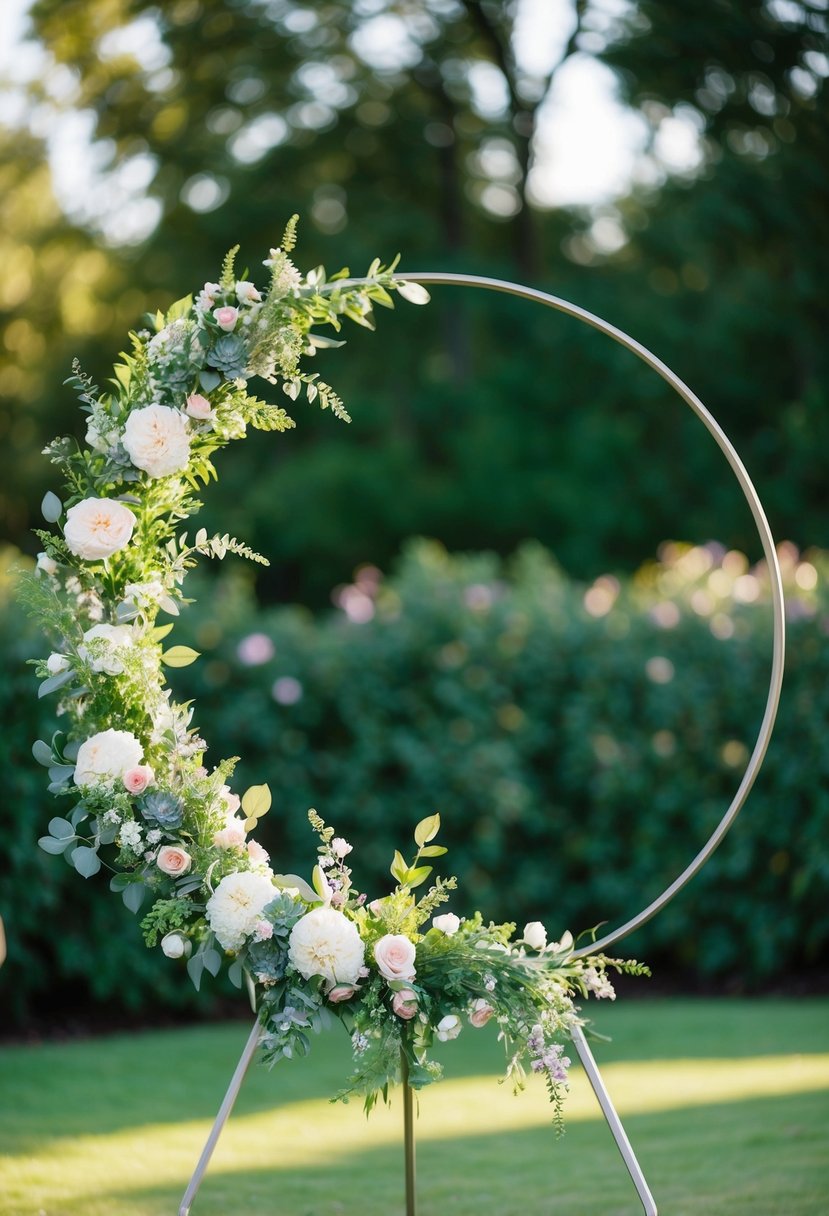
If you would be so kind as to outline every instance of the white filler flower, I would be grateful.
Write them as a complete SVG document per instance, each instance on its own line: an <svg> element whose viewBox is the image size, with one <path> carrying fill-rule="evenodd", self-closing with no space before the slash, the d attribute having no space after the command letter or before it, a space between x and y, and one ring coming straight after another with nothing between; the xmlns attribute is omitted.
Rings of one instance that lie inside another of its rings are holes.
<svg viewBox="0 0 829 1216"><path fill-rule="evenodd" d="M206 918L223 949L235 951L240 949L246 938L252 936L265 908L278 894L269 877L261 872L245 871L232 873L222 879L206 906Z"/></svg>
<svg viewBox="0 0 829 1216"><path fill-rule="evenodd" d="M134 644L134 634L130 626L118 626L102 623L92 627L84 633L82 643L78 649L78 655L82 660L87 662L94 672L116 675L122 673L125 667L118 652ZM89 647L91 641L93 645Z"/></svg>
<svg viewBox="0 0 829 1216"><path fill-rule="evenodd" d="M136 521L136 515L123 504L115 500L95 498L87 498L68 509L64 531L65 540L72 553L86 560L100 560L108 557L129 544Z"/></svg>
<svg viewBox="0 0 829 1216"><path fill-rule="evenodd" d="M109 729L89 737L79 748L74 775L75 784L79 786L120 779L126 771L140 764L143 756L143 746L131 732Z"/></svg>
<svg viewBox="0 0 829 1216"><path fill-rule="evenodd" d="M184 470L189 460L190 444L186 418L179 410L157 404L153 404L133 411L128 417L124 429L123 444L133 464L146 472L153 478L165 477Z"/></svg>
<svg viewBox="0 0 829 1216"><path fill-rule="evenodd" d="M329 907L318 907L309 912L294 925L289 939L289 958L292 966L306 979L321 975L331 984L356 984L364 963L364 945L354 923L341 913Z"/></svg>

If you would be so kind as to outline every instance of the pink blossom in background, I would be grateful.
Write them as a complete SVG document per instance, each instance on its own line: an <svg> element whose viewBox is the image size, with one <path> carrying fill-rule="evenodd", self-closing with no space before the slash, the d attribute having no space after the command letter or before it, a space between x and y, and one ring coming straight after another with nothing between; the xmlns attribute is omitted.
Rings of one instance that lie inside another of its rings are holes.
<svg viewBox="0 0 829 1216"><path fill-rule="evenodd" d="M275 650L274 644L268 636L260 632L249 634L240 641L237 647L237 655L240 661L246 666L257 666L266 663L274 656Z"/></svg>

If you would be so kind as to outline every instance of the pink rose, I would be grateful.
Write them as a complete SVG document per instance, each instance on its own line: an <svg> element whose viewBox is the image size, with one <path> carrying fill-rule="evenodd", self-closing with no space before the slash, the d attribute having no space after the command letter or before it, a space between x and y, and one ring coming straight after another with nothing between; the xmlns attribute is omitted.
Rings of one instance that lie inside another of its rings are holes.
<svg viewBox="0 0 829 1216"><path fill-rule="evenodd" d="M230 787L225 784L221 789L219 795L225 806L229 814L233 815L240 808L241 802L239 796L231 792Z"/></svg>
<svg viewBox="0 0 829 1216"><path fill-rule="evenodd" d="M224 306L213 310L213 316L220 328L230 333L234 329L239 316L239 310L230 306Z"/></svg>
<svg viewBox="0 0 829 1216"><path fill-rule="evenodd" d="M142 794L154 780L154 773L151 767L147 765L139 765L125 771L122 777L122 781L125 788L130 794L137 795Z"/></svg>
<svg viewBox="0 0 829 1216"><path fill-rule="evenodd" d="M406 988L395 992L392 1001L392 1008L394 1013L402 1019L409 1020L415 1016L417 1012L417 995L412 989Z"/></svg>
<svg viewBox="0 0 829 1216"><path fill-rule="evenodd" d="M485 999L481 998L474 1002L469 1014L469 1020L472 1026L476 1028L483 1028L495 1013L494 1009Z"/></svg>
<svg viewBox="0 0 829 1216"><path fill-rule="evenodd" d="M246 838L246 834L243 822L231 816L228 820L225 828L214 833L213 844L220 848L227 849L243 846Z"/></svg>
<svg viewBox="0 0 829 1216"><path fill-rule="evenodd" d="M354 985L335 985L327 994L328 1001L332 1003L337 1003L351 999L355 994L357 990Z"/></svg>
<svg viewBox="0 0 829 1216"><path fill-rule="evenodd" d="M374 949L374 958L380 972L387 980L412 980L415 975L415 946L408 938L402 935L387 934L376 942Z"/></svg>
<svg viewBox="0 0 829 1216"><path fill-rule="evenodd" d="M266 864L269 859L269 854L260 843L254 840L250 840L247 844L247 851L249 859L256 865Z"/></svg>
<svg viewBox="0 0 829 1216"><path fill-rule="evenodd" d="M191 856L182 848L178 846L164 845L159 851L156 861L158 868L164 873L174 877L182 875L188 871L192 862Z"/></svg>
<svg viewBox="0 0 829 1216"><path fill-rule="evenodd" d="M209 400L200 394L196 393L187 396L186 401L185 412L191 417L197 420L202 421L212 419L214 415Z"/></svg>

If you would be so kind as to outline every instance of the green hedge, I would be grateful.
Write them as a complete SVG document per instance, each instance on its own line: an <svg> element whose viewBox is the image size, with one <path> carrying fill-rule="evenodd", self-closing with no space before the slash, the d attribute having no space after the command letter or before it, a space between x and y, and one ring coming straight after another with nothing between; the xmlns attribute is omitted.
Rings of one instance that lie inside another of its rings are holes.
<svg viewBox="0 0 829 1216"><path fill-rule="evenodd" d="M179 698L197 698L196 721L210 744L208 761L240 754L239 785L268 781L275 805L258 833L279 870L308 869L314 846L304 813L312 805L355 844L355 870L365 890L384 891L390 854L422 816L440 809L451 868L460 877L457 912L480 908L493 918L544 919L553 933L626 919L648 902L689 862L724 812L737 786L762 715L768 681L771 623L766 590L740 555L673 546L622 588L610 577L587 587L569 581L542 549L529 544L505 567L490 555L450 557L437 543L413 542L391 579L366 569L336 595L340 606L319 619L297 609L256 610L240 573L206 585L175 634L204 653L199 664L174 674ZM748 804L714 859L679 897L623 947L661 966L751 984L818 965L829 938L826 881L829 876L829 753L824 726L829 704L825 558L812 554L806 562L784 546L791 621L785 697L770 753ZM135 922L101 880L84 881L34 844L53 810L29 744L55 726L23 661L41 648L7 596L1 609L6 673L0 688L5 723L0 742L6 794L0 815L5 843L0 902L9 937L10 961L0 975L14 1018L80 995L146 1011L196 1004L182 972L141 945Z"/></svg>

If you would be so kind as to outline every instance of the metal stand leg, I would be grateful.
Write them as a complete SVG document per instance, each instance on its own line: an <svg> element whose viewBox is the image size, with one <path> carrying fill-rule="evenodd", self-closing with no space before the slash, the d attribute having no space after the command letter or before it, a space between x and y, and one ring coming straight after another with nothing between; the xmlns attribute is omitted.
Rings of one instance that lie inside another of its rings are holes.
<svg viewBox="0 0 829 1216"><path fill-rule="evenodd" d="M230 1115L245 1076L253 1059L263 1028L257 1020L249 1036L197 1165L185 1192L179 1208L179 1216L189 1216L191 1206L195 1198L220 1136Z"/></svg>
<svg viewBox="0 0 829 1216"><path fill-rule="evenodd" d="M406 1206L406 1216L416 1216L416 1183L413 1093L408 1080L409 1070L405 1052L401 1049L401 1084L403 1095L404 1133L405 1184Z"/></svg>
<svg viewBox="0 0 829 1216"><path fill-rule="evenodd" d="M572 1039L603 1113L632 1180L647 1216L658 1216L657 1207L615 1108L602 1080L599 1070L582 1030L579 1026L574 1026L571 1031Z"/></svg>

